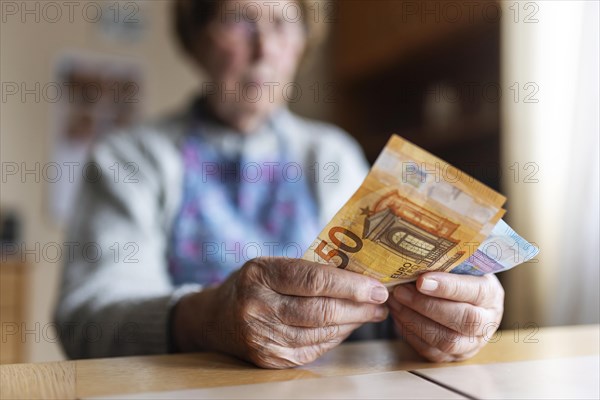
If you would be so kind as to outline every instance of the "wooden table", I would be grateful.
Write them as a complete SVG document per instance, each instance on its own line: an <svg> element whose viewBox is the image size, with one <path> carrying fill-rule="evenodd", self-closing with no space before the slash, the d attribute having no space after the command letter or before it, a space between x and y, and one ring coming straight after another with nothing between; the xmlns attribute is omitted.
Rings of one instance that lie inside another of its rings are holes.
<svg viewBox="0 0 600 400"><path fill-rule="evenodd" d="M535 360L600 354L600 327L596 325L579 326L503 331L475 357L465 362L449 364L435 364L424 361L407 345L400 341L377 341L343 344L310 365L286 370L264 370L221 354L207 353L129 357L27 364L0 365L0 399L73 398L183 389L234 385L390 371L445 367L452 365L481 364L496 362Z"/></svg>

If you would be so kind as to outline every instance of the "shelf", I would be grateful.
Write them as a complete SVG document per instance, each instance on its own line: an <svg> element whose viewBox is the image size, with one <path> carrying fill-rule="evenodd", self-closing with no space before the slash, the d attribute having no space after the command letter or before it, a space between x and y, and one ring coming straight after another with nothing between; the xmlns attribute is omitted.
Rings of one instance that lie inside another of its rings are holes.
<svg viewBox="0 0 600 400"><path fill-rule="evenodd" d="M338 20L336 24L334 38L334 70L336 78L342 81L359 80L366 76L370 76L394 65L407 62L417 54L425 52L433 46L444 44L451 47L470 36L484 34L488 31L498 29L499 20L485 15L482 11L469 14L474 2L462 1L452 3L460 7L462 18L455 19L441 11L426 14L426 7L446 7L444 2L385 0L366 1L362 0L340 0L338 4ZM410 7L415 7L421 11L409 12ZM485 3L496 4L493 0Z"/></svg>

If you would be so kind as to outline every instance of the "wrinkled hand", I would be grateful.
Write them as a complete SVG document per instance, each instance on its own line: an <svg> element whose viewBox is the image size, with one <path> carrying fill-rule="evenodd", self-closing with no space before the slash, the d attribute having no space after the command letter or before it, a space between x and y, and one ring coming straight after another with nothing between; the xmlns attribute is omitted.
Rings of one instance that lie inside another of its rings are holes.
<svg viewBox="0 0 600 400"><path fill-rule="evenodd" d="M265 368L287 368L311 362L340 343L355 329L364 323L384 320L388 314L388 308L383 304L388 298L387 289L377 280L351 272L303 260L280 258L258 258L248 262L219 287L189 296L181 306L175 333L179 349L188 351L202 349L222 351L245 359ZM205 329L208 325L215 326L212 334ZM195 321L192 317L186 318L184 314L197 316ZM208 316L199 317L202 313Z"/></svg>
<svg viewBox="0 0 600 400"><path fill-rule="evenodd" d="M504 291L496 276L492 274L477 277L438 272L422 274L415 284L403 284L394 288L393 294L387 302L398 333L424 357L435 362L459 361L472 357L484 346L498 328L503 313Z"/></svg>

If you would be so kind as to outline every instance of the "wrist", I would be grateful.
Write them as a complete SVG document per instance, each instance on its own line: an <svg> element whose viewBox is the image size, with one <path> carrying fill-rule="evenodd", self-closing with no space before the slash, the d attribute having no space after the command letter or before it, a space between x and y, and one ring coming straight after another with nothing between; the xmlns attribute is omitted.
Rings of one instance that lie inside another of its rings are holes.
<svg viewBox="0 0 600 400"><path fill-rule="evenodd" d="M215 288L208 288L196 293L192 293L182 296L173 308L170 320L170 333L172 350L175 352L189 352L213 350L207 337L204 327L208 326L215 323L215 314L213 304L213 300Z"/></svg>

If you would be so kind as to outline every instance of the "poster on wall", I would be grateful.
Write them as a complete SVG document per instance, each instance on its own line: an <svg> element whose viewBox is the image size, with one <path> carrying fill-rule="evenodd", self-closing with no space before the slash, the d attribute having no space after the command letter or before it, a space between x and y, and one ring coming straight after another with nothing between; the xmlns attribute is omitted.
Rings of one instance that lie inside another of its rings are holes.
<svg viewBox="0 0 600 400"><path fill-rule="evenodd" d="M54 126L51 133L51 161L48 165L49 199L49 212L53 220L60 224L67 223L79 189L84 180L93 181L99 179L99 166L88 161L89 150L93 142L110 131L123 129L131 126L138 121L141 113L142 69L138 61L126 58L78 52L72 52L61 56L56 64L54 81L61 94L53 109ZM57 173L50 171L54 165ZM101 166L106 169L112 166ZM117 166L122 170L125 166Z"/></svg>

